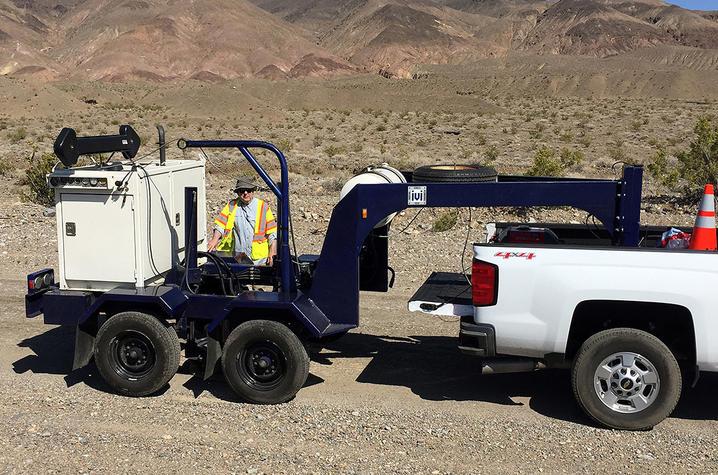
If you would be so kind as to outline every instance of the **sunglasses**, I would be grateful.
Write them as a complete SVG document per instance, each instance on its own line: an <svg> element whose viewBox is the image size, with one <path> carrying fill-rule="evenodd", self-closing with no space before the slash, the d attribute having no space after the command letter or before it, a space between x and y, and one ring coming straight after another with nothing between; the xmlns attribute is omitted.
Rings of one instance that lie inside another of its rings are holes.
<svg viewBox="0 0 718 475"><path fill-rule="evenodd" d="M239 189L235 190L237 194L251 193L254 192L254 189Z"/></svg>

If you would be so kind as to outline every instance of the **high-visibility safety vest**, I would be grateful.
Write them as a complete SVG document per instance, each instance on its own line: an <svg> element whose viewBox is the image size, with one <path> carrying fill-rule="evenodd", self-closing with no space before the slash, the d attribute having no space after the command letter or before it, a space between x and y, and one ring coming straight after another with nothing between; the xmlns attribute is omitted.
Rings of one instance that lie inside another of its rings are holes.
<svg viewBox="0 0 718 475"><path fill-rule="evenodd" d="M277 231L276 221L267 203L261 199L256 199L255 219L253 237L251 248L251 256L248 256L253 260L266 259L269 255L269 247L267 235ZM218 245L217 250L222 251L233 251L235 235L233 231L237 205L237 200L232 200L226 204L220 214L215 220L215 225L224 229L222 238Z"/></svg>

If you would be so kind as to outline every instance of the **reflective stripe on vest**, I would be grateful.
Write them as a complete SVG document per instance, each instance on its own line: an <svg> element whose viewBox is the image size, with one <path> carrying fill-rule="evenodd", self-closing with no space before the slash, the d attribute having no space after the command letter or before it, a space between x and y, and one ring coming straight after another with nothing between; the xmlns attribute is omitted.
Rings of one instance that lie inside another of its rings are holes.
<svg viewBox="0 0 718 475"><path fill-rule="evenodd" d="M269 254L269 250L268 241L266 237L267 224L266 219L269 207L267 203L257 198L257 207L252 240L251 247L251 259L256 260L267 258ZM236 212L237 202L235 200L228 203L229 209L229 213L223 236L217 248L220 251L234 251L234 235L233 230ZM223 217L221 213L219 217ZM277 224L274 224L275 229Z"/></svg>
<svg viewBox="0 0 718 475"><path fill-rule="evenodd" d="M255 222L255 226L253 240L255 242L261 242L266 240L266 229L267 225L266 220L268 205L264 202L259 199L257 216Z"/></svg>
<svg viewBox="0 0 718 475"><path fill-rule="evenodd" d="M217 250L222 251L234 251L234 235L232 232L233 226L234 226L236 206L236 200L227 203L229 211L224 228L223 236L220 242L217 247ZM220 212L220 218L222 215Z"/></svg>

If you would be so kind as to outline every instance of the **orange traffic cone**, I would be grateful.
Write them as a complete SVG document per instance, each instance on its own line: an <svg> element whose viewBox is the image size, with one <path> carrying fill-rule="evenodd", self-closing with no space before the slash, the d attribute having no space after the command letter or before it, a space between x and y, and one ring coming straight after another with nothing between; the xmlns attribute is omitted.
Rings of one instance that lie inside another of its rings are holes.
<svg viewBox="0 0 718 475"><path fill-rule="evenodd" d="M704 189L704 193L695 223L690 242L689 249L698 250L707 250L716 251L717 249L714 190L713 184L707 184Z"/></svg>

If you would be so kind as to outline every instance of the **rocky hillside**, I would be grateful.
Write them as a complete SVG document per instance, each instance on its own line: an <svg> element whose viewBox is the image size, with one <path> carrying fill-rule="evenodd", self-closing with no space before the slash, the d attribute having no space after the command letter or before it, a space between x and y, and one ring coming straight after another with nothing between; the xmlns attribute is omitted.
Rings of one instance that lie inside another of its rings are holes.
<svg viewBox="0 0 718 475"><path fill-rule="evenodd" d="M0 0L0 74L48 79L120 80L139 79L158 81L189 79L212 81L250 77L277 79L312 77L331 77L361 72L378 73L387 77L412 77L421 64L469 65L489 58L506 58L518 52L542 56L603 58L638 52L658 64L698 65L704 69L716 70L713 59L718 48L718 12L689 11L658 0L198 0L189 3L171 0Z"/></svg>
<svg viewBox="0 0 718 475"><path fill-rule="evenodd" d="M56 3L53 8L46 1L0 2L0 64L4 73L29 74L52 78L116 80L139 79L161 80L182 79L218 80L267 74L275 68L278 76L321 76L354 72L354 67L312 43L305 31L243 0L197 0L190 3L173 0L75 0Z"/></svg>

